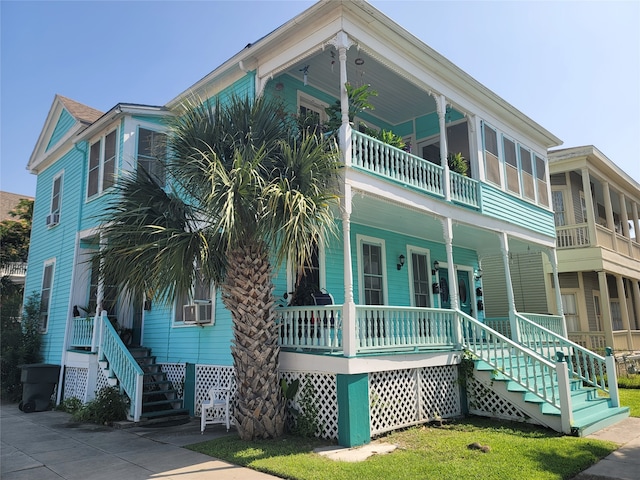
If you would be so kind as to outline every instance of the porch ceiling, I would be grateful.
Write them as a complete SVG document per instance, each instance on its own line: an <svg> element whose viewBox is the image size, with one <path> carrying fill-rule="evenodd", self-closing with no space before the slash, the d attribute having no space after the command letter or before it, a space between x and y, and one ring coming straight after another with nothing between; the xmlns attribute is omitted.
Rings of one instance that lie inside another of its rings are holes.
<svg viewBox="0 0 640 480"><path fill-rule="evenodd" d="M351 217L351 222L443 244L444 236L442 218L435 213L422 212L418 210L405 207L378 197L370 195L361 195L355 194L352 200L353 211ZM499 233L471 224L453 220L453 246L473 250L481 257L501 255L501 247ZM539 251L544 248L511 236L509 236L509 251L513 253L530 253L534 250Z"/></svg>
<svg viewBox="0 0 640 480"><path fill-rule="evenodd" d="M355 86L370 84L373 90L378 91L378 96L370 98L370 103L376 108L369 113L393 125L399 124L436 110L435 101L428 93L395 72L386 67L362 50L353 47L347 51L347 80ZM337 98L339 97L340 71L338 56L333 48L327 48L291 66L285 73L303 82L304 78L304 68L308 66L307 80L309 85L328 93ZM363 63L356 66L356 60Z"/></svg>

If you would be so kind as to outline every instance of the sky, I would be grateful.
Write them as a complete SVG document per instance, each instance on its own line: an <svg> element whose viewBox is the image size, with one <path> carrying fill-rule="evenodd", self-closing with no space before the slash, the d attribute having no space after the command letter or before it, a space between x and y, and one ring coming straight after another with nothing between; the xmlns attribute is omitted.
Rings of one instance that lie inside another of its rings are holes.
<svg viewBox="0 0 640 480"><path fill-rule="evenodd" d="M56 93L105 112L118 103L164 105L236 53L311 6L313 1L300 0L170 1L58 1L0 0L0 190L35 196L36 177L25 170ZM640 183L640 0L610 1L483 1L432 1L370 0L372 5L563 141L563 148L592 145Z"/></svg>

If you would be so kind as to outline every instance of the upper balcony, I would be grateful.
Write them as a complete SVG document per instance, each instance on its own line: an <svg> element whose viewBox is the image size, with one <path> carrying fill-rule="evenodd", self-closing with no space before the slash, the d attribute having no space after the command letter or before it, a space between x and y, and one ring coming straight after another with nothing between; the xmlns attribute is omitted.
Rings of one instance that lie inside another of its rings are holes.
<svg viewBox="0 0 640 480"><path fill-rule="evenodd" d="M3 266L0 270L0 276L4 277L8 277L13 283L18 284L24 284L26 274L27 266L27 262L10 262Z"/></svg>

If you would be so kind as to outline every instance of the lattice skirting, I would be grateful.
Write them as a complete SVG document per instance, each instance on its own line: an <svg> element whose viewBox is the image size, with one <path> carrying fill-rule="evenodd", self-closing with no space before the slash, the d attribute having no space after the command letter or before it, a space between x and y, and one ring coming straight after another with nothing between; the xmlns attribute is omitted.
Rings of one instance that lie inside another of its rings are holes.
<svg viewBox="0 0 640 480"><path fill-rule="evenodd" d="M75 398L80 399L84 404L87 400L88 384L88 368L76 367L65 367L63 395L63 399Z"/></svg>
<svg viewBox="0 0 640 480"><path fill-rule="evenodd" d="M160 365L161 371L165 373L168 380L172 382L173 387L177 392L178 398L183 398L186 372L186 364L182 363L162 363Z"/></svg>
<svg viewBox="0 0 640 480"><path fill-rule="evenodd" d="M196 417L200 417L202 411L201 406L202 402L207 399L210 388L217 385L226 385L231 376L232 398L235 398L236 384L234 369L230 366L210 365L195 365L195 376L196 380L194 400L194 413ZM209 409L206 416L210 420L221 418L222 412L215 409ZM232 422L233 424L233 413L231 413ZM231 406L232 411L234 406Z"/></svg>
<svg viewBox="0 0 640 480"><path fill-rule="evenodd" d="M497 394L475 378L471 377L467 379L467 400L469 413L477 415L514 421L523 421L531 423L535 423L531 418L519 408Z"/></svg>
<svg viewBox="0 0 640 480"><path fill-rule="evenodd" d="M449 418L461 415L460 386L458 380L458 367L453 365L388 371L371 373L369 377L369 402L371 435L376 436L385 432L441 418Z"/></svg>

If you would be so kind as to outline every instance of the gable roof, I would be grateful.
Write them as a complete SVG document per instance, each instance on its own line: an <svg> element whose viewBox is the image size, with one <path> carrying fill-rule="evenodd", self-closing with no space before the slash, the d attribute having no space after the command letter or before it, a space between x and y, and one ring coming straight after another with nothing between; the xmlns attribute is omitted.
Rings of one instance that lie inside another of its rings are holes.
<svg viewBox="0 0 640 480"><path fill-rule="evenodd" d="M57 94L55 97L33 151L27 164L27 169L33 173L37 173L48 164L47 160L52 159L59 150L65 146L69 146L73 137L100 118L103 112L66 97Z"/></svg>

